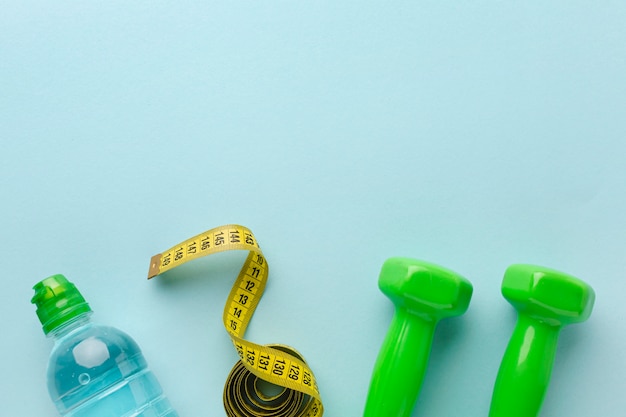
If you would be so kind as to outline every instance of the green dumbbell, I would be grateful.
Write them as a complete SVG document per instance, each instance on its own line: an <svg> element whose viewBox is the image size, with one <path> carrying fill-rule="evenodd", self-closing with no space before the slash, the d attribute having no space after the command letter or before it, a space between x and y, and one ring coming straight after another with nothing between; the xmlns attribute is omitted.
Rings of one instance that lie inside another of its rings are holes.
<svg viewBox="0 0 626 417"><path fill-rule="evenodd" d="M428 362L434 331L439 320L448 317L461 315L467 310L473 291L471 283L460 275L436 265L416 260L404 258L391 258L384 263L379 278L379 289L395 303L395 314L378 356L373 372L364 413L364 417L402 417L410 415L419 393Z"/></svg>
<svg viewBox="0 0 626 417"><path fill-rule="evenodd" d="M489 417L534 417L538 415L549 382L560 329L565 325L584 321L590 316L596 294L591 287L575 277L543 267L531 265L512 265L506 270L502 285L502 294L519 312L517 323L501 363L494 388Z"/></svg>

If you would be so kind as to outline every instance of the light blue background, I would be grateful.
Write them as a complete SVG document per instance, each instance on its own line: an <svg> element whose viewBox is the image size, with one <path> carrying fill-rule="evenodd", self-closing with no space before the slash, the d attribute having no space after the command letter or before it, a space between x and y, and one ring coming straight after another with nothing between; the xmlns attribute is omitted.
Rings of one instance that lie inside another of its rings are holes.
<svg viewBox="0 0 626 417"><path fill-rule="evenodd" d="M378 270L388 256L424 258L462 273L474 283L474 297L466 316L441 323L436 333L431 361L414 416L486 416L497 369L516 317L498 290L506 266L518 262L542 264L580 276L595 288L598 299L590 321L562 331L555 368L541 417L618 416L626 409L625 383L626 199L626 4L620 1L298 2L242 2L223 4L195 1L2 1L0 9L0 216L4 329L0 349L2 416L56 416L45 387L45 366L52 342L44 338L30 301L35 282L59 271L75 282L96 310L95 320L122 328L137 340L181 417L223 416L222 386L237 356L220 322L223 304L245 253L220 254L184 268L176 277L146 281L149 257L195 234L229 222L248 225L260 241L271 268L269 285L246 336L259 343L288 343L302 352L315 370L328 417L361 415L372 367L392 315L392 305L377 289Z"/></svg>

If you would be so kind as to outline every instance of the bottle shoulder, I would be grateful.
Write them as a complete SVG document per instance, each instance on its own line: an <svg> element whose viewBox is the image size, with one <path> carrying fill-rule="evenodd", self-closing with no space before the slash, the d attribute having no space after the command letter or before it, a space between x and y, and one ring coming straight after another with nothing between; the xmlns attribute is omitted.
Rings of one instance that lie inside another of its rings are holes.
<svg viewBox="0 0 626 417"><path fill-rule="evenodd" d="M72 403L77 398L85 396L90 392L99 391L125 378L129 375L148 367L137 343L126 333L114 327L96 324L89 322L57 338L49 359L47 372L48 376L48 386L51 396L55 400L65 398L68 403Z"/></svg>
<svg viewBox="0 0 626 417"><path fill-rule="evenodd" d="M88 340L87 344L94 344L94 340L98 341L102 344L106 345L112 354L116 351L125 352L137 352L141 350L133 338L125 332L115 327L89 322L59 337L55 338L55 343L53 348L53 352L60 350L74 349Z"/></svg>

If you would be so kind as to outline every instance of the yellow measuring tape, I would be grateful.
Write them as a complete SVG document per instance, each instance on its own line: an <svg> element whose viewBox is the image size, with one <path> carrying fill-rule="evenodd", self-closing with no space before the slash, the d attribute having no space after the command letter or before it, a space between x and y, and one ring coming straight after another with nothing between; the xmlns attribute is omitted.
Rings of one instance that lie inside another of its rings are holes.
<svg viewBox="0 0 626 417"><path fill-rule="evenodd" d="M224 391L224 405L227 415L231 417L251 417L264 416L287 417L314 417L323 415L323 408L315 377L301 355L291 347L283 345L258 345L242 338L263 293L269 272L268 266L255 237L248 228L238 225L227 225L215 228L191 238L151 258L148 280L194 259L219 252L234 250L247 250L249 253L232 288L223 311L223 323L232 340L240 359L231 372L226 383ZM262 392L260 379L284 388L277 395L267 395Z"/></svg>

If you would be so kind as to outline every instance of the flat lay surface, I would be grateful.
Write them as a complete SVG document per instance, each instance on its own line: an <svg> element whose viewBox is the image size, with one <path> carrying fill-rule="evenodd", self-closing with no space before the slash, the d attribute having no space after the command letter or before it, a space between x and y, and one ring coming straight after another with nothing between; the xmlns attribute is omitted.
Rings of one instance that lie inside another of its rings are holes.
<svg viewBox="0 0 626 417"><path fill-rule="evenodd" d="M148 282L149 258L195 235L223 224L242 224L254 232L269 266L268 285L245 335L251 342L288 344L303 354L317 378L327 417L362 416L374 363L394 315L393 304L377 287L383 261L393 256L421 259L455 271L474 285L468 312L439 322L414 416L486 417L500 363L518 316L499 291L506 267L519 262L540 265L573 275L593 287L597 299L589 320L564 327L559 337L551 381L540 417L617 416L625 410L626 230L626 5L622 2L398 2L391 4L322 2L209 4L197 1L0 2L0 214L4 329L0 346L2 416L58 416L46 390L46 366L52 343L43 333L31 302L36 282L59 272L75 283L94 311L93 321L121 328L135 339L180 417L222 416L222 385L238 356L222 323L222 308L247 253L226 252L193 261Z"/></svg>

